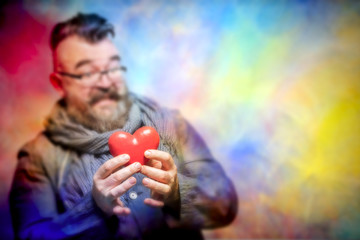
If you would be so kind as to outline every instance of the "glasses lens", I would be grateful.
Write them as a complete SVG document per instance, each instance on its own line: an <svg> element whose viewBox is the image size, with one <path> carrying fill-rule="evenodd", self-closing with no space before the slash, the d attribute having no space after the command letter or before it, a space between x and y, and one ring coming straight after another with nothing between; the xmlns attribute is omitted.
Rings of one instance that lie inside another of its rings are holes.
<svg viewBox="0 0 360 240"><path fill-rule="evenodd" d="M119 66L118 68L110 69L108 72L108 77L113 80L117 80L123 76L123 72L121 68Z"/></svg>
<svg viewBox="0 0 360 240"><path fill-rule="evenodd" d="M90 85L96 82L100 77L101 73L99 72L92 72L94 73L90 73L84 74L81 80L82 83L88 85Z"/></svg>

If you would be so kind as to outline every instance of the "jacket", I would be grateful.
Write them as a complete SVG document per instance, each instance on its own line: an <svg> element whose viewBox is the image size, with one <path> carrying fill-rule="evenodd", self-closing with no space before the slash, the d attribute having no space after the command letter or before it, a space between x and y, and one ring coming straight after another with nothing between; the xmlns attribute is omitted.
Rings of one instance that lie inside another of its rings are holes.
<svg viewBox="0 0 360 240"><path fill-rule="evenodd" d="M150 192L141 183L141 173L135 176L138 180L136 185L123 196L132 211L132 216L128 217L107 216L98 208L91 195L91 191L86 194L70 209L66 209L60 190L70 162L78 157L78 153L52 142L45 131L29 142L19 151L16 171L10 193L10 207L16 239L186 239L202 239L201 229L219 227L229 224L235 218L238 203L234 186L217 161L213 159L205 143L190 124L182 118L174 117L174 124L177 129L177 155L174 159L178 170L180 201L178 208L173 208L166 206L161 209L155 209L142 203L143 199L150 196Z"/></svg>

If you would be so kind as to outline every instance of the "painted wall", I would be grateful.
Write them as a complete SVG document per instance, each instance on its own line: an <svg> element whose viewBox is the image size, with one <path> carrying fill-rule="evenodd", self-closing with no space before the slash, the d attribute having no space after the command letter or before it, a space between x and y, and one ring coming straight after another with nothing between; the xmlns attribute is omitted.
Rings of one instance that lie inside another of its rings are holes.
<svg viewBox="0 0 360 240"><path fill-rule="evenodd" d="M115 24L117 35L115 41L128 68L127 81L132 91L149 96L166 106L178 108L199 131L234 182L239 196L239 213L234 223L226 228L204 232L208 238L303 238L360 239L360 96L360 4L356 1L193 1L144 1L51 1L2 3L0 15L0 140L0 228L6 238L11 238L12 234L7 197L16 163L16 153L20 146L33 137L42 129L42 122L58 96L49 83L48 76L52 70L48 38L53 24L71 17L78 12L96 12L106 17Z"/></svg>

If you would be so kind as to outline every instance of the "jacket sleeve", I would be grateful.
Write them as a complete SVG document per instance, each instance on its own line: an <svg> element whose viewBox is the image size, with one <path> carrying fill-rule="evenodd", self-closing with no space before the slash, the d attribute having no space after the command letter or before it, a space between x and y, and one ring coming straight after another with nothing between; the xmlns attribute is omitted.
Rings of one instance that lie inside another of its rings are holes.
<svg viewBox="0 0 360 240"><path fill-rule="evenodd" d="M41 162L23 153L19 158L10 193L10 208L16 239L89 239L93 239L97 236L106 237L110 232L110 226L108 223L109 219L105 217L101 210L97 206L93 200L91 194L85 195L83 199L73 208L64 212L62 205L57 200L56 193L46 170Z"/></svg>
<svg viewBox="0 0 360 240"><path fill-rule="evenodd" d="M238 202L236 192L232 182L226 175L220 164L214 159L204 141L190 124L178 114L176 118L178 122L176 126L179 138L180 148L181 150L177 162L180 197L180 217L176 222L172 217L169 222L178 226L194 228L209 228L220 227L231 223L237 214Z"/></svg>

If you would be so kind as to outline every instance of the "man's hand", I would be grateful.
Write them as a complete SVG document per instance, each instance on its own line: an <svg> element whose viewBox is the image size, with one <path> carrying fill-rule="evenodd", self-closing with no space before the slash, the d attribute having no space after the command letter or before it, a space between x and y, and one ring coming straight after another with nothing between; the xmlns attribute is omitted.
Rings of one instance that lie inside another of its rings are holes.
<svg viewBox="0 0 360 240"><path fill-rule="evenodd" d="M118 215L126 215L130 214L130 209L124 206L119 197L129 190L136 182L136 178L131 176L141 170L141 164L137 162L125 167L122 166L128 162L130 158L128 154L123 154L111 159L106 162L98 169L93 178L93 182L92 195L96 203L106 214L111 215L115 214Z"/></svg>
<svg viewBox="0 0 360 240"><path fill-rule="evenodd" d="M143 203L156 207L162 207L165 203L170 205L175 202L179 199L179 187L177 175L177 169L175 164L170 154L169 153L157 150L147 150L144 154L149 160L147 165L142 166L141 173L149 177L143 179L143 184L147 187L151 189L153 193L151 198L146 198Z"/></svg>

